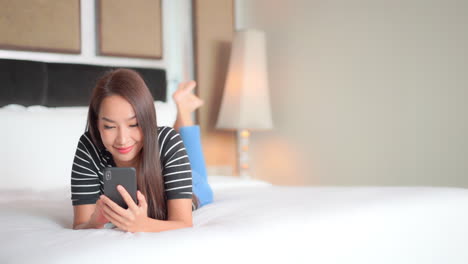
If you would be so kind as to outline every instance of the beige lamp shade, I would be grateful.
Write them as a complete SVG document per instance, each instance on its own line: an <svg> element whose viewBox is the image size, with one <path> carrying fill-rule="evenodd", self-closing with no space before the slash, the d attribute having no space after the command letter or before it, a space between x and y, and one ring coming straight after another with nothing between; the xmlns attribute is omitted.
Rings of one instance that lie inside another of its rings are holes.
<svg viewBox="0 0 468 264"><path fill-rule="evenodd" d="M266 62L265 35L263 32L255 30L244 30L236 32L232 46L228 72L226 80L222 102L217 122L216 128L240 130L244 129L253 130L265 130L272 129L272 122Z"/></svg>

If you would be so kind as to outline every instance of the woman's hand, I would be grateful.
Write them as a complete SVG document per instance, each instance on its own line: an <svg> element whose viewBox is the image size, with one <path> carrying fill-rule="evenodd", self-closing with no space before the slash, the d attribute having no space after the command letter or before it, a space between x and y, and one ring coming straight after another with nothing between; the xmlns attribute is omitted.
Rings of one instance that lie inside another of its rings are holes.
<svg viewBox="0 0 468 264"><path fill-rule="evenodd" d="M117 189L122 196L124 200L128 206L128 209L124 209L103 194L100 199L103 203L103 213L105 218L106 218L116 226L122 230L130 232L139 232L144 231L148 224L149 218L147 214L147 203L145 198L143 194L139 191L137 193L138 205L135 203L125 188L118 184Z"/></svg>
<svg viewBox="0 0 468 264"><path fill-rule="evenodd" d="M103 211L103 207L104 205L101 199L100 199L96 202L96 206L94 211L89 221L89 225L96 228L103 228L104 225L110 221L104 216Z"/></svg>
<svg viewBox="0 0 468 264"><path fill-rule="evenodd" d="M103 228L105 224L110 221L104 216L103 209L104 204L100 198L94 205L84 205L75 207L75 217L73 227L75 229L95 229L93 228L99 229ZM81 222L78 224L74 224L77 220ZM86 218L88 218L87 221L82 222ZM86 217L85 215L91 215ZM78 213L78 218L77 216Z"/></svg>

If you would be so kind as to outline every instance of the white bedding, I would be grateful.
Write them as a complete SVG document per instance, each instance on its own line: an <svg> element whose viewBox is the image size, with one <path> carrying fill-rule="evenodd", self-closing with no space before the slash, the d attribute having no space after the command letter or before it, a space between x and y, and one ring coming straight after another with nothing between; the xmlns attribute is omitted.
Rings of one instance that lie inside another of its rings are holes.
<svg viewBox="0 0 468 264"><path fill-rule="evenodd" d="M209 179L215 194L215 202L194 212L194 227L158 233L126 233L116 229L86 230L71 230L72 210L68 189L58 189L54 191L0 191L0 263L175 263L298 263L468 263L468 254L466 248L468 244L468 190L452 188L398 187L285 187L273 186L264 182L212 175Z"/></svg>

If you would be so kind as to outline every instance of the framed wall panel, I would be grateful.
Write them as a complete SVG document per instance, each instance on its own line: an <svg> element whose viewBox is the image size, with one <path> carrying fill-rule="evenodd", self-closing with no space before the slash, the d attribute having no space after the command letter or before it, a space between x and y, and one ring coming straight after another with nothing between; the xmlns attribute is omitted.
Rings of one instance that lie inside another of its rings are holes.
<svg viewBox="0 0 468 264"><path fill-rule="evenodd" d="M99 54L109 56L132 57L140 58L161 59L163 55L162 52L162 31L161 4L161 0L97 0L98 29L99 47Z"/></svg>
<svg viewBox="0 0 468 264"><path fill-rule="evenodd" d="M80 31L80 0L30 0L26 1L10 0L0 0L0 49L43 51L67 53L80 53L81 48Z"/></svg>
<svg viewBox="0 0 468 264"><path fill-rule="evenodd" d="M197 84L197 92L199 96L206 103L198 111L198 119L202 132L202 144L208 171L222 171L221 175L238 174L237 167L237 154L236 135L234 131L217 130L215 126L222 98L229 60L231 45L234 34L234 0L193 0L192 3L193 8L195 53L195 73Z"/></svg>

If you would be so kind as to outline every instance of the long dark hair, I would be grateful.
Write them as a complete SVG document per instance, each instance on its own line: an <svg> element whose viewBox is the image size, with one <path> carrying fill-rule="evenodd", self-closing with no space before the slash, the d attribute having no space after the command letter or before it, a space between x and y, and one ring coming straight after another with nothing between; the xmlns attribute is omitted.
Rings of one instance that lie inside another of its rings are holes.
<svg viewBox="0 0 468 264"><path fill-rule="evenodd" d="M137 180L137 187L146 198L148 206L148 216L155 219L167 220L167 204L163 179L159 150L157 124L155 108L152 95L142 77L135 71L128 69L117 69L106 73L97 83L93 91L90 103L88 115L88 129L94 143L101 148L104 148L98 126L98 116L101 104L104 98L113 95L118 95L126 99L133 107L140 128L143 134L143 146L140 153ZM194 194L193 201L196 207L198 202Z"/></svg>

